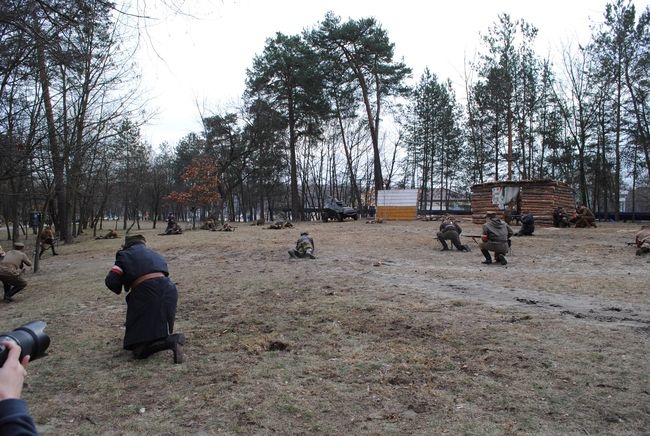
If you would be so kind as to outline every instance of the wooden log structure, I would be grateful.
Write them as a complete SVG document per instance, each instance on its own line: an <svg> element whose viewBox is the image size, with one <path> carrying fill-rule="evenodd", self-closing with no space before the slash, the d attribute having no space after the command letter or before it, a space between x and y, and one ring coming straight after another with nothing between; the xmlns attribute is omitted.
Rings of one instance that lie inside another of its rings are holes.
<svg viewBox="0 0 650 436"><path fill-rule="evenodd" d="M508 212L530 212L535 218L535 224L542 226L553 226L553 212L555 208L562 207L570 215L576 208L575 191L568 185L562 182L547 179L545 180L500 181L474 185L471 189L471 201L472 221L477 224L485 223L485 211L495 211L503 219ZM518 197L503 208L493 202L493 196L494 188L519 188Z"/></svg>

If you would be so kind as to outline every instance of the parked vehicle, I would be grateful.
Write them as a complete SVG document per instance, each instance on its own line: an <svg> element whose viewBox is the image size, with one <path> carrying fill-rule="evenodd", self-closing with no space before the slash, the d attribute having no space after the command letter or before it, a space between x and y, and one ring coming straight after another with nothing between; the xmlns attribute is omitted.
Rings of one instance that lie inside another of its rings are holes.
<svg viewBox="0 0 650 436"><path fill-rule="evenodd" d="M325 200L323 209L321 212L321 217L323 222L326 222L331 219L335 219L341 222L346 218L350 218L357 220L359 216L358 211L354 208L347 206L341 201L331 197Z"/></svg>

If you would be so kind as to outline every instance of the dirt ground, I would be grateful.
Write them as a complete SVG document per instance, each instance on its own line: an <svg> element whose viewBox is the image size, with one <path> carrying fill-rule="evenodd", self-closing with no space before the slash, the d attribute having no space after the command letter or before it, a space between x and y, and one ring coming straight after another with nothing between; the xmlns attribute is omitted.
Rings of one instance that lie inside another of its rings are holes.
<svg viewBox="0 0 650 436"><path fill-rule="evenodd" d="M92 240L90 234L74 244L59 247L60 256L44 255L39 273L26 273L29 286L10 303L0 305L2 332L34 319L45 319L52 341L48 356L31 364L24 396L42 434L491 434L650 434L650 304L648 280L650 256L638 257L629 245L641 224L600 223L596 229L538 228L533 237L514 238L508 266L481 265L482 256L470 238L462 240L472 246L472 252L442 251L434 238L439 222L388 222L373 225L361 221L295 224L293 229L273 230L235 222L236 232L186 231L183 235L157 236L160 230L142 229L150 246L164 254L180 291L176 330L187 335L186 364L173 365L170 351L136 362L121 347L126 306L123 298L108 291L102 283L122 240ZM316 260L289 259L288 252L302 231L309 231L316 243ZM465 234L480 234L480 226L460 221Z"/></svg>

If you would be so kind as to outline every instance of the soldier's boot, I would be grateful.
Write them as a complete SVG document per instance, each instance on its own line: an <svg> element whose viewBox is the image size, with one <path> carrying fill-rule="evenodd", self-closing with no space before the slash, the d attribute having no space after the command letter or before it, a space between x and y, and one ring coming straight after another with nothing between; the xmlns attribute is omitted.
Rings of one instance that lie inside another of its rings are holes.
<svg viewBox="0 0 650 436"><path fill-rule="evenodd" d="M12 286L9 284L4 284L4 301L8 303L13 301L13 298L11 297L12 293Z"/></svg>
<svg viewBox="0 0 650 436"><path fill-rule="evenodd" d="M184 358L183 351L183 345L185 342L185 338L183 334L173 334L165 338L137 346L133 351L134 357L136 359L144 359L155 353L166 350L172 350L174 357L174 363L182 363Z"/></svg>
<svg viewBox="0 0 650 436"><path fill-rule="evenodd" d="M288 251L288 255L289 254L291 258L295 258L297 257L296 254L295 250L292 249Z"/></svg>
<svg viewBox="0 0 650 436"><path fill-rule="evenodd" d="M447 244L445 240L439 239L442 245L442 247L440 251L448 251L449 249L448 245Z"/></svg>
<svg viewBox="0 0 650 436"><path fill-rule="evenodd" d="M481 251L485 258L485 261L482 262L482 264L491 264L492 262L492 260L489 251L482 249Z"/></svg>
<svg viewBox="0 0 650 436"><path fill-rule="evenodd" d="M505 255L503 254L496 254L495 258L496 260L496 261L500 262L501 265L507 265L507 261Z"/></svg>
<svg viewBox="0 0 650 436"><path fill-rule="evenodd" d="M306 252L306 256L310 258L311 259L316 259L316 258L311 250L310 250Z"/></svg>
<svg viewBox="0 0 650 436"><path fill-rule="evenodd" d="M182 334L173 334L167 337L167 341L170 345L170 347L173 352L173 359L175 364L179 364L183 363L184 359L184 352L183 347L185 343L185 336Z"/></svg>
<svg viewBox="0 0 650 436"><path fill-rule="evenodd" d="M461 245L460 251L467 252L471 252L471 250L469 246L467 245Z"/></svg>

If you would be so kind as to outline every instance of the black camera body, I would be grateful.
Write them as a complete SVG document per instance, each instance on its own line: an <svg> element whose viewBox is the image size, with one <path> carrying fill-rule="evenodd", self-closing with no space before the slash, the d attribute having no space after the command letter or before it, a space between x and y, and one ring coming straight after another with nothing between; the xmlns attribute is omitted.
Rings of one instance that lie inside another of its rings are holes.
<svg viewBox="0 0 650 436"><path fill-rule="evenodd" d="M20 362L26 355L30 355L30 362L46 355L46 351L50 344L50 337L43 331L47 325L44 321L38 320L32 321L8 333L0 334L0 342L15 342L21 347ZM9 349L5 346L0 344L0 368L5 362L9 353Z"/></svg>

